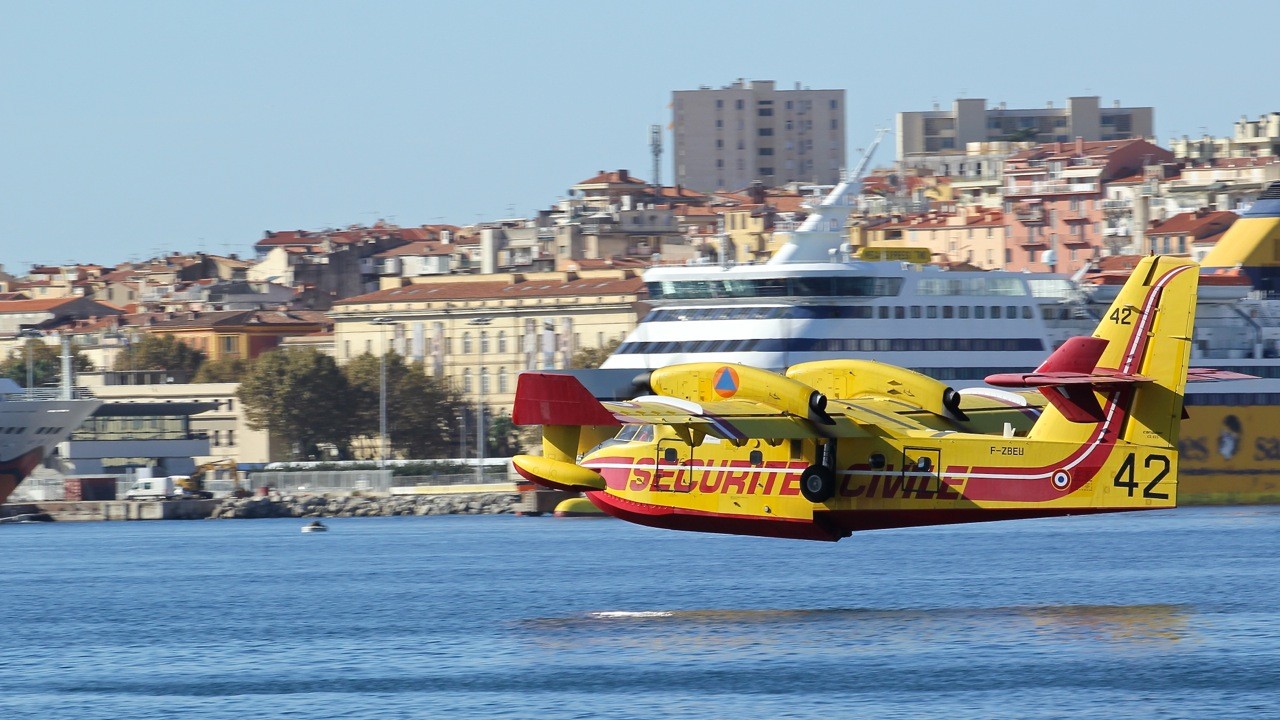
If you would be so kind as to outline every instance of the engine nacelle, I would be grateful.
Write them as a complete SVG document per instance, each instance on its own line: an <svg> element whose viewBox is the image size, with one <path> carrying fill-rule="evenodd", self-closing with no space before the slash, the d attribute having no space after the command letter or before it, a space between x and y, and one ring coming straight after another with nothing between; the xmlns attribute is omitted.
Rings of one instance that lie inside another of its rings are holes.
<svg viewBox="0 0 1280 720"><path fill-rule="evenodd" d="M809 362L793 366L785 372L788 377L813 388L833 399L850 400L867 396L883 396L909 403L936 415L964 420L965 416L960 410L961 395L944 383L917 372L875 361L858 359L842 359Z"/></svg>
<svg viewBox="0 0 1280 720"><path fill-rule="evenodd" d="M655 394L700 403L710 403L732 399L760 402L792 415L827 425L835 423L826 413L826 397L814 388L802 382L765 370L737 364L715 363L688 363L668 366L653 371L649 378L649 383Z"/></svg>

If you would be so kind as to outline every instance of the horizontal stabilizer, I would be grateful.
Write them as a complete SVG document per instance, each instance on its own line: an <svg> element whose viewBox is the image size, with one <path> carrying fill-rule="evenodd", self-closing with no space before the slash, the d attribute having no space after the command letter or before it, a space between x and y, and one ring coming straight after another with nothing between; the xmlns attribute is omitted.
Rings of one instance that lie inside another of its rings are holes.
<svg viewBox="0 0 1280 720"><path fill-rule="evenodd" d="M1099 337L1083 336L1069 339L1053 353L1034 372L993 374L984 379L986 383L999 387L1022 388L1038 388L1049 402L1066 420L1076 423L1088 423L1101 422L1104 418L1102 408L1094 391L1111 389L1123 385L1152 382L1151 378L1142 375L1095 367L1109 345L1109 340Z"/></svg>
<svg viewBox="0 0 1280 720"><path fill-rule="evenodd" d="M1238 380L1258 379L1258 376L1251 375L1232 371L1207 368L1194 367L1188 369L1187 380L1190 382L1204 382Z"/></svg>
<svg viewBox="0 0 1280 720"><path fill-rule="evenodd" d="M988 384L1000 387L1035 388L1075 385L1083 385L1104 388L1127 384L1150 382L1151 378L1144 376L1103 369L1097 369L1090 373L1061 372L1005 373L988 376L985 380Z"/></svg>
<svg viewBox="0 0 1280 720"><path fill-rule="evenodd" d="M553 373L525 372L518 376L516 397L513 405L512 420L515 425L573 425L580 426L601 425L620 426L620 422L573 376Z"/></svg>

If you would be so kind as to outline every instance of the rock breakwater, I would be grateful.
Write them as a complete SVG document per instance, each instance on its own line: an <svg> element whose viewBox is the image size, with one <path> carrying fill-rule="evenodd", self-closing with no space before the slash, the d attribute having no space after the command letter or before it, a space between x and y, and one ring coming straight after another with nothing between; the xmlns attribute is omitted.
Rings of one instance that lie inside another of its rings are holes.
<svg viewBox="0 0 1280 720"><path fill-rule="evenodd" d="M372 516L478 514L505 514L514 512L520 499L516 493L473 493L444 495L378 496L275 495L238 499L228 498L213 510L210 519L255 518L303 518Z"/></svg>

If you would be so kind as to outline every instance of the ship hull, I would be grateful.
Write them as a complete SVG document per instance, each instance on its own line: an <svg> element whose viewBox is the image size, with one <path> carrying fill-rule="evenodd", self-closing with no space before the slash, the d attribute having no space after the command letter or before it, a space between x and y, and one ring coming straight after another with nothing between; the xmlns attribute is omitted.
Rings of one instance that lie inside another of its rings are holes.
<svg viewBox="0 0 1280 720"><path fill-rule="evenodd" d="M8 460L0 461L0 504L5 503L21 483L45 458L44 447L37 447L17 457Z"/></svg>
<svg viewBox="0 0 1280 720"><path fill-rule="evenodd" d="M1179 504L1280 504L1280 405L1235 406L1215 405L1196 405L1188 408L1189 418L1182 422L1179 445L1180 465L1178 492Z"/></svg>
<svg viewBox="0 0 1280 720"><path fill-rule="evenodd" d="M0 397L0 504L7 502L20 485L54 450L57 445L71 435L102 404L98 400L86 398L71 400L41 397L39 393L15 393Z"/></svg>

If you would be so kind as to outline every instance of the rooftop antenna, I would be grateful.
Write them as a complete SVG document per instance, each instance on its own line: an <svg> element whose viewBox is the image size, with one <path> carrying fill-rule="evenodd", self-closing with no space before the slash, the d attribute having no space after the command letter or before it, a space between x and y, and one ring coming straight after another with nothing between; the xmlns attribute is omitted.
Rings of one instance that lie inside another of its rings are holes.
<svg viewBox="0 0 1280 720"><path fill-rule="evenodd" d="M660 160L662 152L662 130L661 125L655 124L650 126L650 146L653 159L653 183L656 189L662 187L660 175Z"/></svg>

